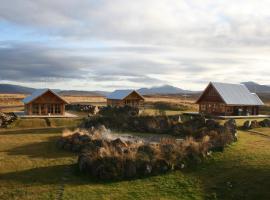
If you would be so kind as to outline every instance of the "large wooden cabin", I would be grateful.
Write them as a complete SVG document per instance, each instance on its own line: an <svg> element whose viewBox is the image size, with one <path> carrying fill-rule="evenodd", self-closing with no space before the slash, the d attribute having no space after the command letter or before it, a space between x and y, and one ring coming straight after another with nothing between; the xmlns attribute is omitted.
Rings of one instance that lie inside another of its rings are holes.
<svg viewBox="0 0 270 200"><path fill-rule="evenodd" d="M50 89L41 89L43 90L38 90L31 95L22 100L23 101L25 109L25 115L65 115L65 105L69 103L61 97Z"/></svg>
<svg viewBox="0 0 270 200"><path fill-rule="evenodd" d="M107 98L107 105L110 106L124 106L126 105L134 107L138 107L143 104L144 100L144 96L143 98L137 91L133 90L115 90L115 91L108 95Z"/></svg>
<svg viewBox="0 0 270 200"><path fill-rule="evenodd" d="M261 100L255 93L251 93L245 85L239 84L235 84L221 83L211 82L207 87L199 98L196 102L199 106L199 112L203 114L209 115L230 116L240 116L255 115L259 115L259 107L265 104Z"/></svg>

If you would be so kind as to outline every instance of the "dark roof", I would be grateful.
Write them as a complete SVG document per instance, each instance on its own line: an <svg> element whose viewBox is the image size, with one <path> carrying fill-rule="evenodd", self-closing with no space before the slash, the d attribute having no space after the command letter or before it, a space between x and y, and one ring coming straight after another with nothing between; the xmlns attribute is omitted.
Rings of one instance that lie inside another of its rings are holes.
<svg viewBox="0 0 270 200"><path fill-rule="evenodd" d="M257 106L264 105L264 104L261 100L255 93L251 93L245 85L241 84L220 83L218 83L220 82L211 82L208 87L211 85L214 87L219 94L223 100L227 105L259 105ZM197 102L201 99L202 95L201 96Z"/></svg>
<svg viewBox="0 0 270 200"><path fill-rule="evenodd" d="M111 93L108 95L107 94L107 99L109 99L122 100L133 92L135 92L143 99L144 99L137 91L133 90L115 90L115 91Z"/></svg>
<svg viewBox="0 0 270 200"><path fill-rule="evenodd" d="M68 103L68 102L56 93L53 91L49 89L41 89L37 90L34 92L29 96L28 96L21 101L25 104L27 104L33 101L44 94L49 91L53 93L56 96L62 100L66 103Z"/></svg>

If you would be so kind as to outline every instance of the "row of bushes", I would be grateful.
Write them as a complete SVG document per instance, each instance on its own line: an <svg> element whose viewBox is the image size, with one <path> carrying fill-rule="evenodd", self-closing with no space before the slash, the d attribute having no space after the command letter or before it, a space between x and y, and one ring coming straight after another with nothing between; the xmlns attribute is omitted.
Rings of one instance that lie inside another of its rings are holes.
<svg viewBox="0 0 270 200"><path fill-rule="evenodd" d="M248 120L244 122L243 127L243 128L247 130L248 129L258 128L263 127L270 127L270 119L265 119L261 121L253 120Z"/></svg>
<svg viewBox="0 0 270 200"><path fill-rule="evenodd" d="M73 132L66 132L61 139L57 142L58 147L64 149L79 153L78 164L80 171L96 178L105 180L110 179L118 179L131 178L162 173L164 173L171 170L180 169L184 167L194 165L201 162L204 157L209 154L210 151L218 150L222 150L226 145L231 143L237 139L235 121L229 120L223 127L211 121L206 122L209 127L202 128L201 133L197 138L189 137L181 141L174 139L161 139L161 141L157 143L138 142L133 140L125 141L119 138L115 139L104 126L97 128L91 128Z"/></svg>
<svg viewBox="0 0 270 200"><path fill-rule="evenodd" d="M168 134L166 133L173 134L179 136L192 136L197 138L203 136L205 132L208 132L212 130L216 130L219 132L225 132L228 127L228 124L225 126L220 125L219 123L213 120L207 120L201 116L183 122L179 120L179 116L145 116L123 117L121 115L117 117L113 117L105 116L107 117L99 116L87 119L82 123L81 127L86 129L95 126L104 125L109 128L115 130L136 132L155 133ZM236 125L232 121L230 124L234 128L236 133Z"/></svg>

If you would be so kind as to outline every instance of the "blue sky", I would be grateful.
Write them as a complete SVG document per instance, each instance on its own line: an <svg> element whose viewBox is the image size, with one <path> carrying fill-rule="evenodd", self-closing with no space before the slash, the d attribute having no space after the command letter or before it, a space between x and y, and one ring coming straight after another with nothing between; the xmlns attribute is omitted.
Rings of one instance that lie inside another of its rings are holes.
<svg viewBox="0 0 270 200"><path fill-rule="evenodd" d="M243 0L233 1L191 0L187 1L177 0L138 0L134 1L120 0L111 1L107 0L60 0L56 1L44 0L16 0L8 1L0 0L0 82L18 84L35 87L47 87L65 89L94 90L110 90L122 88L133 88L148 87L169 84L186 89L201 90L209 81L232 82L255 81L262 84L270 84L269 74L270 50L270 1Z"/></svg>

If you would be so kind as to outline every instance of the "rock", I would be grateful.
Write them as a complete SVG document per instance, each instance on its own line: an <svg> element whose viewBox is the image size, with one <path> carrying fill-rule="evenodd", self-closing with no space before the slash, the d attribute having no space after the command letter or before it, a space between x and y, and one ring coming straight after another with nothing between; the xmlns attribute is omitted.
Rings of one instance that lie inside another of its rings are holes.
<svg viewBox="0 0 270 200"><path fill-rule="evenodd" d="M82 172L86 172L91 173L91 160L90 156L89 156L82 154L81 155L80 154L78 158L78 162L79 170Z"/></svg>
<svg viewBox="0 0 270 200"><path fill-rule="evenodd" d="M162 173L164 173L171 170L172 168L172 167L166 160L162 159L158 159L154 161L153 164L153 173L157 174Z"/></svg>
<svg viewBox="0 0 270 200"><path fill-rule="evenodd" d="M149 145L143 145L139 147L137 151L137 153L142 153L146 155L151 159L154 157L155 153L155 149L153 148Z"/></svg>
<svg viewBox="0 0 270 200"><path fill-rule="evenodd" d="M217 121L210 119L208 120L206 120L206 122L205 126L210 130L214 130L218 128L219 128L220 125L219 124Z"/></svg>
<svg viewBox="0 0 270 200"><path fill-rule="evenodd" d="M136 176L137 175L136 162L133 160L126 160L124 168L124 176L127 178L132 178Z"/></svg>
<svg viewBox="0 0 270 200"><path fill-rule="evenodd" d="M260 126L265 127L270 127L270 120L269 119L265 119L259 122L259 124Z"/></svg>
<svg viewBox="0 0 270 200"><path fill-rule="evenodd" d="M259 128L260 126L260 125L257 120L253 120L252 122L251 120L250 129Z"/></svg>
<svg viewBox="0 0 270 200"><path fill-rule="evenodd" d="M224 124L225 129L232 134L234 141L235 143L238 139L237 134L237 125L235 120L233 119L229 119L231 120L226 121Z"/></svg>
<svg viewBox="0 0 270 200"><path fill-rule="evenodd" d="M114 140L110 143L115 147L121 147L122 148L127 147L127 144L124 142L119 138L118 138Z"/></svg>
<svg viewBox="0 0 270 200"><path fill-rule="evenodd" d="M251 122L252 121L248 120L244 122L243 127L243 128L247 130L248 129L250 129L251 123Z"/></svg>
<svg viewBox="0 0 270 200"><path fill-rule="evenodd" d="M15 117L14 113L4 113L0 112L0 127L5 128L15 120L16 120L16 115Z"/></svg>
<svg viewBox="0 0 270 200"><path fill-rule="evenodd" d="M136 163L136 169L138 173L138 174L143 175L150 175L152 171L152 166L150 162L146 160L137 160Z"/></svg>

